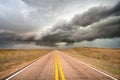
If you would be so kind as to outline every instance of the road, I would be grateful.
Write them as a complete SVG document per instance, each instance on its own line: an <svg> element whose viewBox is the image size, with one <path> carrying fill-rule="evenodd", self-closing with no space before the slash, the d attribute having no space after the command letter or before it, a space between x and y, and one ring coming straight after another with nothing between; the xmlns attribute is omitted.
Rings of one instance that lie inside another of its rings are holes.
<svg viewBox="0 0 120 80"><path fill-rule="evenodd" d="M94 68L90 67L90 66L78 61L78 60L67 55L57 50L55 50L50 53L44 56L35 62L21 70L5 79L6 80L117 80L117 79L102 72Z"/></svg>

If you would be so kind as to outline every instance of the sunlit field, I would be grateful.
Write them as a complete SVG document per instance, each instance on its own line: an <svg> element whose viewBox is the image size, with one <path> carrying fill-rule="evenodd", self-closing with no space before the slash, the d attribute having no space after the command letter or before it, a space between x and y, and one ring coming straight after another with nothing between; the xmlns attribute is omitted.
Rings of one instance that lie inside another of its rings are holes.
<svg viewBox="0 0 120 80"><path fill-rule="evenodd" d="M95 66L104 70L119 77L120 77L120 49L111 49L97 48L72 48L74 49L63 50L63 52L67 53L67 54L77 58L84 62L91 64L94 66Z"/></svg>
<svg viewBox="0 0 120 80"><path fill-rule="evenodd" d="M0 52L0 78L5 77L3 76L8 75L8 73L12 72L10 71L17 68L22 67L29 64L42 56L50 52L52 50L46 50L42 49L38 50L17 50L5 49L1 49ZM24 64L23 66L18 66L21 65Z"/></svg>

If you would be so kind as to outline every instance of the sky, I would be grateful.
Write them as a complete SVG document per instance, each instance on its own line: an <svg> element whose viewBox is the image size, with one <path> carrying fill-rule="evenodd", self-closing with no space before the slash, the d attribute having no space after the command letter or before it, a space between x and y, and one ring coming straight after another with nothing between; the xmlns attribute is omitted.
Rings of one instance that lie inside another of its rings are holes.
<svg viewBox="0 0 120 80"><path fill-rule="evenodd" d="M0 48L24 49L43 48L50 48L63 49L77 47L91 47L112 48L120 48L120 0L0 0Z"/></svg>

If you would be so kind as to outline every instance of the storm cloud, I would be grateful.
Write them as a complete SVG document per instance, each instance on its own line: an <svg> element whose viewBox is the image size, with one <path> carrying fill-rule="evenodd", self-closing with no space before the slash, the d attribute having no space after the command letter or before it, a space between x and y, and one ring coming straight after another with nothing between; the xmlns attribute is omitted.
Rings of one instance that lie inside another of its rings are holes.
<svg viewBox="0 0 120 80"><path fill-rule="evenodd" d="M35 28L39 23L40 21L41 23L43 22L39 19L43 19L43 18L48 22L53 18L52 22L56 20L54 17L58 17L59 14L55 12L60 12L66 5L71 5L71 3L69 1L65 0L60 1L52 0L46 7L47 0L45 0L42 2L36 1L36 2L32 0L28 1L29 0L24 0L22 1L26 3L21 3L25 9L24 11L29 12L29 14L26 19L23 19L22 16L18 19L17 20L15 24L13 18L15 17L12 18L11 22L1 17L0 18L0 29L1 27L0 34L0 47L9 46L7 45L12 46L16 44L20 44L27 43L29 44L34 43L35 45L42 46L56 47L62 44L62 45L69 46L74 44L75 43L83 41L92 41L98 39L107 39L120 38L120 2L113 6L109 6L101 5L92 7L85 11L81 13L77 14L74 15L69 21L65 20L59 21L52 26L48 28L45 28L43 29L40 25L39 29L41 30L36 32L39 32L37 33L34 32L39 28ZM27 9L25 8L31 8L29 6L34 10L26 11ZM46 12L43 10L50 10L51 12L49 13ZM41 10L42 9L44 13L45 12L45 15L44 14L40 12ZM52 10L53 11L55 15L52 15ZM46 16L48 14L49 14L53 16ZM13 27L17 26L17 31L16 28ZM24 26L26 28L20 28ZM43 14L43 16L39 16L37 15L42 15ZM44 21L43 24L41 24L43 27L44 23ZM44 9L40 8L43 7ZM7 19L10 18L9 16ZM34 19L37 18L38 20ZM28 5L23 5L26 4ZM62 6L64 7L59 7ZM17 14L20 15L22 14ZM38 16L33 16L36 15ZM21 23L16 23L19 22ZM34 24L37 23L38 23L38 24ZM34 28L36 29L35 31ZM19 31L20 29L20 33Z"/></svg>
<svg viewBox="0 0 120 80"><path fill-rule="evenodd" d="M120 37L120 9L119 5L120 7L120 2L118 3L113 7L102 6L94 7L87 10L89 11L83 12L85 13L75 15L69 22L64 22L66 21L60 22L56 24L52 27L51 34L49 34L43 37L42 40L45 42L47 42L51 44L51 43L53 44L61 42L66 42L67 44L71 44L76 42L85 41L83 40L89 41L96 40L94 39L109 38L113 38Z"/></svg>

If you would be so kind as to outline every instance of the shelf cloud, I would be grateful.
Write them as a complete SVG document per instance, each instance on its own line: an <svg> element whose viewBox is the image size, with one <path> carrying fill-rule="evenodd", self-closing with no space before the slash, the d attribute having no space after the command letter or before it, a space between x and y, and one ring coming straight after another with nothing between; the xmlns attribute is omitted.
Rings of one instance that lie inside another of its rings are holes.
<svg viewBox="0 0 120 80"><path fill-rule="evenodd" d="M88 8L87 10L81 13L75 14L69 21L67 20L63 20L53 23L54 19L55 20L57 19L54 17L58 17L58 12L60 13L59 9L60 10L67 6L65 5L70 5L71 3L67 0L63 0L63 3L59 2L59 0L56 3L56 0L52 0L47 6L47 0L42 1L44 2L39 2L39 0L36 1L36 2L32 0L22 0L24 1L20 1L23 6L23 9L19 6L16 6L23 10L24 13L24 14L28 14L26 13L30 14L26 16L24 15L18 14L14 15L17 16L15 19L10 16L11 17L6 17L6 19L1 16L0 17L0 29L1 27L0 34L0 47L13 46L17 44L21 44L25 43L32 44L39 46L43 46L56 47L62 44L62 45L67 46L73 45L75 43L85 41L92 41L98 39L109 39L120 38L120 2L118 2L113 6L111 6L101 5ZM51 23L45 24L46 23L44 23L40 25L44 27L37 26L41 23L38 22L42 22L41 19L44 19L49 22L50 21ZM47 17L47 13L44 11L44 9L50 10L49 12L52 10L54 13L48 13L49 14ZM40 15L42 15L42 13L40 12L43 7L43 13L44 12L45 12L45 16L44 13L43 16L39 16ZM46 25L51 24L52 22L52 24L50 27L46 27ZM11 22L6 20L9 18L11 18ZM0 6L4 7L6 6L1 5ZM21 15L21 16L19 19L18 16ZM22 20L23 18L21 17L24 17L24 20ZM48 7L52 7L49 9L48 8ZM64 11L63 9L63 13L64 15ZM2 15L2 13L0 13L0 15ZM30 23L26 22L29 21ZM17 26L17 28L14 27ZM64 7L59 7L62 6ZM33 16L36 15L37 15L37 16Z"/></svg>

